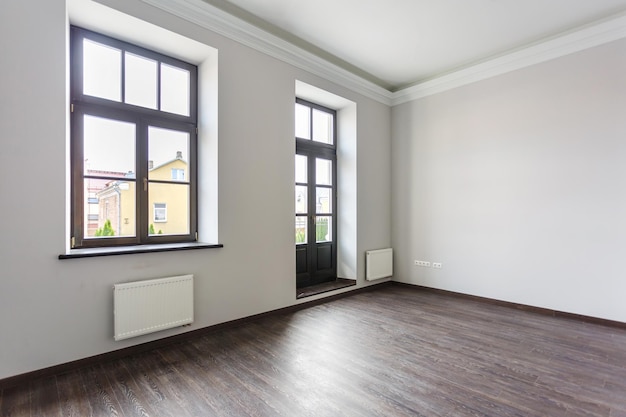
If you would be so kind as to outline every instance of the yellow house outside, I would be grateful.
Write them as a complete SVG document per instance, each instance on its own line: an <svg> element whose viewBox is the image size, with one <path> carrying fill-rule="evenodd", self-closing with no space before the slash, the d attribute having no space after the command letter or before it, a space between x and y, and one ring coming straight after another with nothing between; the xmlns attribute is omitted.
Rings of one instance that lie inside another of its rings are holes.
<svg viewBox="0 0 626 417"><path fill-rule="evenodd" d="M148 178L148 193L149 233L160 234L189 234L189 185L183 182L188 181L188 165L179 152L176 158L158 166L149 169ZM134 236L136 228L135 220L136 200L136 182L120 179L111 182L103 189L97 193L99 206L98 227L103 228L106 221L109 220L115 236Z"/></svg>
<svg viewBox="0 0 626 417"><path fill-rule="evenodd" d="M188 181L188 165L179 154L176 159L153 168L149 172L149 187L148 191L149 199L149 217L151 220L156 234L177 234L185 234L189 233L189 185L182 183L182 184L153 182L154 181L177 181L181 182Z"/></svg>

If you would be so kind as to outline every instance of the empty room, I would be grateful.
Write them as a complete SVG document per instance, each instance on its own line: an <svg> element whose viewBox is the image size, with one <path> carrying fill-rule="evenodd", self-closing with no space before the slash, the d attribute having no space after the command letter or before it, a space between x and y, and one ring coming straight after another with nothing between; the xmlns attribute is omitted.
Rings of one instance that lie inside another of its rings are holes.
<svg viewBox="0 0 626 417"><path fill-rule="evenodd" d="M565 416L626 417L626 162L626 0L314 0L6 0L0 4L0 132L1 205L0 215L0 416Z"/></svg>

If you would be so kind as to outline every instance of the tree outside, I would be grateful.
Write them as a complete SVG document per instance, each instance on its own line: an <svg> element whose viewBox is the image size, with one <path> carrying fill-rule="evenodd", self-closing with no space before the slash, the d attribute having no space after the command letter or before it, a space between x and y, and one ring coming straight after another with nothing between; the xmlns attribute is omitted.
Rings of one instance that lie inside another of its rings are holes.
<svg viewBox="0 0 626 417"><path fill-rule="evenodd" d="M328 240L328 218L324 217L320 218L318 218L316 222L316 241L319 242L323 242Z"/></svg>
<svg viewBox="0 0 626 417"><path fill-rule="evenodd" d="M162 230L160 229L159 228L158 233L156 232L153 224L150 224L149 229L149 235L160 234L158 235L163 234Z"/></svg>
<svg viewBox="0 0 626 417"><path fill-rule="evenodd" d="M96 237L115 236L115 232L113 228L112 227L111 222L108 218L104 223L103 227L96 230L95 235Z"/></svg>

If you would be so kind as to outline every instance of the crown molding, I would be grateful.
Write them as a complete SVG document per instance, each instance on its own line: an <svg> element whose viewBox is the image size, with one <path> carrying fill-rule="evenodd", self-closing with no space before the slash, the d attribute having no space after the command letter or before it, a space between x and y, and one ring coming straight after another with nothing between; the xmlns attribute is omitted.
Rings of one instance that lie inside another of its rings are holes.
<svg viewBox="0 0 626 417"><path fill-rule="evenodd" d="M535 43L489 60L454 71L394 92L385 89L278 37L201 0L140 0L146 3L294 66L354 91L384 104L393 106L439 93L554 59L626 37L626 12L564 33Z"/></svg>
<svg viewBox="0 0 626 417"><path fill-rule="evenodd" d="M626 14L622 14L546 39L529 46L481 63L467 67L403 89L393 93L392 102L393 106L439 93L510 72L554 59L626 37Z"/></svg>
<svg viewBox="0 0 626 417"><path fill-rule="evenodd" d="M174 15L266 54L301 69L348 88L353 91L387 105L391 104L393 94L388 90L358 76L309 52L278 37L201 0L142 0L143 2Z"/></svg>

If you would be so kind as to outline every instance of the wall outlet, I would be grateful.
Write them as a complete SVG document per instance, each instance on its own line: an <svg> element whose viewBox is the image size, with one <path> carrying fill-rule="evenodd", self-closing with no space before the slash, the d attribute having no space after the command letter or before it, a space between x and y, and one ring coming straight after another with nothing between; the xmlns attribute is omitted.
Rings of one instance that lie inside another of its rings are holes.
<svg viewBox="0 0 626 417"><path fill-rule="evenodd" d="M414 265L417 266L426 267L430 267L430 262L426 261L414 260Z"/></svg>
<svg viewBox="0 0 626 417"><path fill-rule="evenodd" d="M437 262L433 262L433 265L432 263L433 268L437 269L441 269L442 267L442 263Z"/></svg>

